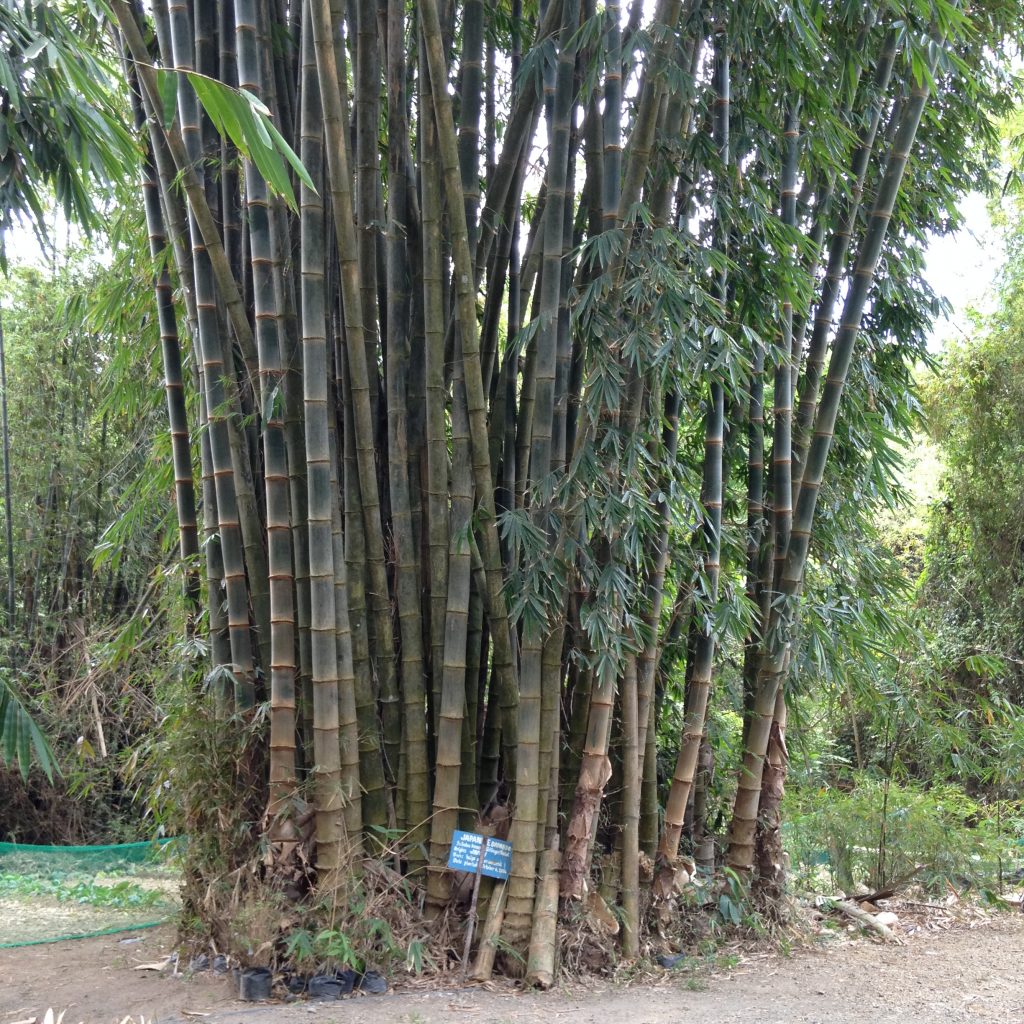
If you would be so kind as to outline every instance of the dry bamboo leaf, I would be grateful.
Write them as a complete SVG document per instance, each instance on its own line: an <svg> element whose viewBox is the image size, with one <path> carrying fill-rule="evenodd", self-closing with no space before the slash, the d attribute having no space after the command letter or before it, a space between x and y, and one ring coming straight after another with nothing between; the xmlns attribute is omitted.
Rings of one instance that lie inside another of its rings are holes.
<svg viewBox="0 0 1024 1024"><path fill-rule="evenodd" d="M36 1024L37 1017L33 1016L34 1017L13 1021L9 1024Z"/></svg>

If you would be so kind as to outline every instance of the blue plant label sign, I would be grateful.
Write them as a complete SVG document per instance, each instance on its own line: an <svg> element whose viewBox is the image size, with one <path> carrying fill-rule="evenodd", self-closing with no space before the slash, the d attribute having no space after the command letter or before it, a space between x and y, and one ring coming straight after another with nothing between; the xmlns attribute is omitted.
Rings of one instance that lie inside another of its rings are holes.
<svg viewBox="0 0 1024 1024"><path fill-rule="evenodd" d="M448 868L475 874L479 866L481 846L485 838L479 834L454 830L448 863ZM482 875L501 880L507 879L510 873L512 852L512 844L508 841L487 837L487 844L481 871Z"/></svg>

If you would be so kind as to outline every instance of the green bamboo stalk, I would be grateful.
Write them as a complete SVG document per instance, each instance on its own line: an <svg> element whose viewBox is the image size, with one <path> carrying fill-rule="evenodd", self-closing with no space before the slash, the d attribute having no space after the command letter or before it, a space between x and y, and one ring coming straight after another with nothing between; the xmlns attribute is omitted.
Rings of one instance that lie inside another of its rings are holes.
<svg viewBox="0 0 1024 1024"><path fill-rule="evenodd" d="M814 422L814 434L808 451L786 559L778 586L783 598L774 605L758 680L758 688L730 824L727 864L739 873L748 873L752 867L757 812L760 799L763 767L788 654L785 632L792 619L809 548L814 513L859 329L898 192L928 96L930 79L939 53L936 44L926 79L912 79L907 100L903 105L866 234L852 276L833 350L826 383Z"/></svg>
<svg viewBox="0 0 1024 1024"><path fill-rule="evenodd" d="M566 829L560 889L563 897L581 900L587 880L593 837L605 786L611 776L611 763L608 756L608 738L611 734L611 721L614 704L614 677L609 671L587 671L591 679L587 712L586 740L581 758L570 820ZM605 58L602 184L601 208L603 230L616 228L620 203L622 138L621 119L621 89L622 69L620 12L618 4L610 4L608 11L604 54Z"/></svg>
<svg viewBox="0 0 1024 1024"><path fill-rule="evenodd" d="M423 858L430 804L430 788L422 627L420 612L420 575L408 477L407 376L410 359L407 229L408 182L404 157L404 140L407 135L404 0L389 0L387 8L387 111L390 140L388 164L388 224L386 241L388 302L386 360L388 441L388 469L395 566L395 584L401 640L401 676L405 737L407 814L414 827L409 836L410 856L415 863Z"/></svg>
<svg viewBox="0 0 1024 1024"><path fill-rule="evenodd" d="M772 522L774 537L774 580L782 571L792 520L792 407L793 403L791 357L793 326L793 306L789 295L785 295L782 304L781 333L774 380L773 437L772 457L773 467L773 497ZM792 100L787 108L783 133L784 145L781 197L781 219L786 226L796 228L797 173L799 146L798 104Z"/></svg>
<svg viewBox="0 0 1024 1024"><path fill-rule="evenodd" d="M340 522L342 511L337 486L332 499L338 507L338 522L335 527L336 538L343 539L345 572L337 571L341 561L335 558L336 606L346 598L352 635L356 707L359 735L360 777L363 788L364 818L367 824L382 826L394 823L388 782L394 780L388 773L391 764L397 772L402 724L391 716L383 721L386 730L383 738L378 720L377 697L371 667L367 606L365 586L366 572L365 538L360 498L352 404L346 375L345 379L337 380L335 409L340 409L343 422L343 450L344 532ZM335 357L336 373L345 361L338 342ZM338 445L333 429L331 442ZM332 466L337 464L336 455L332 455ZM390 708L398 710L396 701Z"/></svg>
<svg viewBox="0 0 1024 1024"><path fill-rule="evenodd" d="M678 847L704 729L716 644L713 630L709 622L698 633L692 673L687 690L687 707L684 717L682 741L665 809L665 817L658 849L658 872L655 885L656 895L667 898L673 890ZM718 600L723 491L724 391L721 382L712 381L706 425L702 491L702 503L705 511L702 532L703 569L707 587L706 598L712 605ZM714 129L715 142L725 175L729 164L730 78L729 42L724 32L716 34L714 84L715 96ZM720 215L715 224L717 244L724 249L727 243L727 229ZM724 305L727 297L727 281L723 272L718 285L719 299Z"/></svg>
<svg viewBox="0 0 1024 1024"><path fill-rule="evenodd" d="M386 782L381 758L379 731L372 688L366 676L360 679L357 673L357 664L368 670L369 660L364 614L361 631L354 626L349 603L351 592L342 523L337 472L337 445L334 431L329 428L330 483L331 489L331 525L334 571L334 602L339 704L339 727L345 822L349 850L358 854L364 825L382 828L391 823ZM360 712L364 705L367 721L365 730ZM378 833L369 838L382 839Z"/></svg>
<svg viewBox="0 0 1024 1024"><path fill-rule="evenodd" d="M236 490L225 411L228 401L224 385L224 368L217 309L217 297L204 237L198 223L190 191L191 229L196 295L198 337L207 392L207 409L228 610L228 625L235 689L235 702L242 711L251 708L255 700L254 665L249 630L249 593L242 547ZM187 80L183 76L179 79L178 100L183 139L188 142L190 166L198 165L201 155L198 102ZM175 67L188 69L192 67L192 33L186 6L172 1L168 8L171 21L171 39ZM132 45L132 29L138 37L138 28L131 14L119 5L117 9L121 27L144 81L146 76Z"/></svg>
<svg viewBox="0 0 1024 1024"><path fill-rule="evenodd" d="M427 901L431 912L435 914L448 902L452 875L445 869L453 830L457 826L460 791L462 734L466 699L468 626L471 582L471 560L470 534L473 498L468 416L461 364L456 360L453 377L452 434L452 510L448 580L449 585L445 631L445 651L435 766L435 779Z"/></svg>
<svg viewBox="0 0 1024 1024"><path fill-rule="evenodd" d="M469 418L472 464L480 522L481 547L487 576L486 603L495 664L503 704L515 705L517 685L505 596L501 554L497 531L486 417L486 395L483 389L472 258L470 252L458 163L457 146L436 0L423 0L420 25L426 50L445 192L447 198L455 269L454 274ZM515 731L515 721L505 720L502 727L506 737Z"/></svg>
<svg viewBox="0 0 1024 1024"><path fill-rule="evenodd" d="M181 349L171 280L166 261L167 240L160 200L160 186L153 154L152 140L143 165L142 187L150 250L154 265L154 286L161 343L165 390L174 472L175 500L179 534L179 553L185 573L185 598L189 616L194 615L199 607L198 555L199 551L191 445L185 397ZM140 97L134 88L131 93L137 128L145 129L145 118ZM10 524L10 502L8 493L5 507L8 511L8 528ZM10 606L10 624L13 629L13 602ZM6 385L4 385L4 416L6 419ZM5 423L3 430L5 442L9 433Z"/></svg>
<svg viewBox="0 0 1024 1024"><path fill-rule="evenodd" d="M375 652L379 675L386 758L390 772L396 771L400 712L388 583L384 558L379 495L376 472L374 417L372 412L370 375L367 365L365 335L362 322L360 253L353 214L352 195L345 127L346 120L333 38L333 21L330 0L310 0L323 109L330 191L340 265L348 391L351 399L360 506L362 513L370 589L369 598L376 636Z"/></svg>
<svg viewBox="0 0 1024 1024"><path fill-rule="evenodd" d="M489 675L488 692L479 758L478 793L478 805L485 809L494 802L498 794L501 732L501 710L495 693L496 687L493 670Z"/></svg>
<svg viewBox="0 0 1024 1024"><path fill-rule="evenodd" d="M477 239L477 216L480 199L480 122L483 88L484 0L465 0L462 13L462 43L459 93L461 100L458 137L458 149L470 252L475 255Z"/></svg>
<svg viewBox="0 0 1024 1024"><path fill-rule="evenodd" d="M851 184L849 198L839 225L832 234L820 298L815 312L804 372L799 388L799 402L793 428L793 507L797 503L811 427L817 406L821 374L826 359L834 312L841 292L847 256L859 215L865 180L879 127L897 53L898 32L890 31L886 36L872 82L873 97L867 121L861 130L851 164Z"/></svg>
<svg viewBox="0 0 1024 1024"><path fill-rule="evenodd" d="M378 296L379 228L378 192L380 181L379 152L381 71L380 41L378 37L378 0L358 0L353 6L355 14L355 80L354 84L356 189L355 194L355 223L357 234L361 312L372 424L378 424L381 401L377 367L379 358L377 311ZM371 604L380 597L371 591ZM374 621L380 623L380 617L375 614Z"/></svg>
<svg viewBox="0 0 1024 1024"><path fill-rule="evenodd" d="M184 137L189 134L199 135L198 118L186 128L183 117L180 133L176 125L164 126L164 136L188 198L190 209L210 261L210 268L243 355L250 382L257 380L255 341L244 304L224 250L217 222L210 209L203 184L196 170L196 161ZM132 59L135 63L150 109L160 112L163 108L153 66L149 62L146 47L128 0L114 0L112 7ZM192 70L191 59L192 38L185 5L176 2L170 6L171 14L187 23L177 31L178 45L187 45L189 59L179 67L183 70ZM202 145L193 138L192 146ZM179 82L179 93L186 90ZM178 67L177 62L171 61L170 66ZM172 41L176 33L172 28Z"/></svg>
<svg viewBox="0 0 1024 1024"><path fill-rule="evenodd" d="M423 296L426 402L427 505L431 656L433 691L433 732L438 732L445 643L445 627L448 591L448 448L446 428L444 311L441 248L441 188L437 160L437 146L432 101L429 89L420 90L420 118Z"/></svg>
<svg viewBox="0 0 1024 1024"><path fill-rule="evenodd" d="M658 706L657 700L652 700L647 718L647 732L643 740L645 748L642 766L640 821L639 828L639 840L640 846L645 855L653 860L656 853L660 824L660 808L658 786L657 748Z"/></svg>
<svg viewBox="0 0 1024 1024"><path fill-rule="evenodd" d="M623 955L631 960L639 956L639 831L641 794L638 755L639 742L637 675L637 661L633 655L626 659L626 666L621 683L621 750L623 781L621 822L622 826L622 863L621 886L623 921Z"/></svg>
<svg viewBox="0 0 1024 1024"><path fill-rule="evenodd" d="M659 647L659 631L669 557L669 540L670 512L666 501L663 497L657 503L659 526L654 545L654 555L646 589L647 605L643 612L642 619L648 638L638 657L637 669L638 679L638 776L646 778L646 759L648 751L649 723L653 702ZM678 432L680 401L678 392L672 390L664 402L663 457L666 463L666 471L662 478L663 491L667 493L670 477L670 468L675 465L677 458Z"/></svg>
<svg viewBox="0 0 1024 1024"><path fill-rule="evenodd" d="M296 783L295 760L296 701L295 627L289 474L283 422L283 375L280 314L277 301L281 285L275 280L276 260L274 254L273 224L267 185L251 160L245 162L245 183L249 225L260 383L267 518L267 536L271 629L270 693L271 715L270 762L271 799L268 813L272 819L279 818L294 795ZM234 0L239 86L260 98L264 92L258 44L258 5L256 0ZM317 767L330 776L319 793L329 793L327 814L335 815L337 779L337 735L336 731L323 737L322 751L331 746L331 756L325 763L316 751ZM321 830L318 824L318 856L323 854L328 873L336 869L336 853L327 853L324 837L331 829ZM314 703L314 731L319 723ZM336 717L336 695L333 702Z"/></svg>
<svg viewBox="0 0 1024 1024"><path fill-rule="evenodd" d="M204 315L207 327L216 331L215 338L219 339L223 330L220 311L216 306L213 286L208 284L211 271L216 281L216 290L225 296L234 289L236 307L239 301L233 277L223 282L225 259L220 237L204 186L193 167L205 166L201 158L213 144L213 138L202 133L197 101L184 79L178 82L178 92L185 104L180 121L183 133L165 129L162 134L177 173L163 172L165 209L173 209L177 192L173 185L179 176L183 179L190 206L189 232L193 251L197 253L191 276L197 298L193 332L201 357L197 272L211 297ZM254 491L251 462L242 451L244 444L235 415L225 417L231 479L228 485L234 487L237 508L235 516L240 528L245 559L251 570L249 577L249 598L255 617L261 665L269 664L270 622L266 556L262 521ZM154 7L164 65L177 66L175 44L184 69L192 68L193 37L187 10L176 6L174 14L160 2ZM152 67L144 62L145 49L136 22L120 7L116 13L132 55L154 125L164 125L162 106L154 84ZM223 361L223 376L213 385L224 384L226 396L238 410L240 398L234 385L231 345L218 347ZM247 344L244 337L238 338L243 350L252 347L251 329ZM206 410L227 411L227 406L217 406L207 401ZM199 375L205 393L208 377L200 369ZM203 43L204 52L209 53L212 47ZM157 148L158 161L164 147Z"/></svg>
<svg viewBox="0 0 1024 1024"><path fill-rule="evenodd" d="M558 347L558 314L562 281L563 228L570 144L570 118L573 105L575 50L572 42L579 16L579 0L568 0L563 5L563 20L554 90L543 233L543 270L540 282L540 309L536 339L535 400L530 447L529 486L536 492L532 498L534 520L539 530L549 531L550 500L540 496L553 467L553 436ZM503 932L510 942L522 944L531 930L534 905L538 842L546 817L546 788L550 762L550 749L547 764L541 758L543 727L543 647L552 625L535 615L523 623L520 657L518 739L515 812L512 825L513 858Z"/></svg>
<svg viewBox="0 0 1024 1024"><path fill-rule="evenodd" d="M478 582L483 582L482 573L477 573L475 564L471 582L467 637L467 668L465 684L465 708L462 732L462 750L460 776L460 828L472 829L480 803L478 793L478 779L480 767L480 754L489 664L487 653L489 646L484 619L483 601Z"/></svg>
<svg viewBox="0 0 1024 1024"><path fill-rule="evenodd" d="M344 699L339 678L337 611L335 603L336 572L333 532L334 496L329 421L330 412L327 361L327 325L325 307L325 255L323 202L317 190L304 184L300 188L302 341L310 591L310 646L312 678L313 777L315 788L318 867L328 875L337 875L346 863L342 810L358 798L358 747L348 750L349 776L342 785L340 702ZM303 81L300 123L302 159L315 184L321 178L322 152L322 114L319 103L309 11L303 16ZM354 720L354 687L349 679L347 696ZM350 767L355 753L355 781Z"/></svg>

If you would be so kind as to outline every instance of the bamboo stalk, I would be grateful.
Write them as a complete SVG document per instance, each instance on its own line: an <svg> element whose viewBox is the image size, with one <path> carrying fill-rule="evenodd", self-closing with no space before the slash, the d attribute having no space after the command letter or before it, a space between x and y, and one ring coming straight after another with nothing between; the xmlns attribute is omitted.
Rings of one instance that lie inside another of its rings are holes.
<svg viewBox="0 0 1024 1024"><path fill-rule="evenodd" d="M813 439L808 450L791 536L779 587L783 599L774 607L758 678L758 689L742 764L730 827L727 863L739 873L749 872L753 858L757 809L760 799L762 772L788 652L784 631L791 621L806 562L817 499L834 432L855 343L900 185L928 96L928 80L914 79L902 109L867 231L858 256L833 349L827 380L815 419ZM932 70L938 57L937 45L932 58Z"/></svg>
<svg viewBox="0 0 1024 1024"><path fill-rule="evenodd" d="M270 687L271 721L270 756L270 799L271 837L277 839L293 834L282 818L295 790L296 727L294 574L292 556L290 484L283 418L283 365L281 351L278 268L274 254L274 229L266 183L251 161L245 161L245 179L251 253L262 416L271 633ZM239 85L259 97L264 93L258 46L257 0L234 0ZM327 813L332 819L336 813L337 778L340 774L336 717L336 679L332 703L333 732L326 730L317 710L318 689L314 687L314 733L321 741L314 744L317 767L326 775L316 803L320 804L327 792ZM331 841L324 838L335 827L331 825L321 829L318 822L318 856L323 856L328 874L337 868L337 852L326 852Z"/></svg>
<svg viewBox="0 0 1024 1024"><path fill-rule="evenodd" d="M188 190L190 201L190 230L192 238L198 333L207 397L207 410L228 611L228 625L236 703L242 711L251 708L255 700L254 664L249 629L249 589L244 560L235 477L227 419L228 396L224 384L224 363L218 319L218 307L211 262L197 209L201 204L191 202L193 190ZM198 106L194 93L183 76L178 83L178 101L184 137L189 142L188 167L198 164L201 156ZM187 8L173 1L169 6L174 63L179 68L192 68L192 37ZM152 67L138 63L144 54L135 52L142 40L132 14L119 3L115 8L123 32L144 84ZM154 90L148 87L150 106L160 109L154 101ZM181 172L182 167L176 155L175 162Z"/></svg>
<svg viewBox="0 0 1024 1024"><path fill-rule="evenodd" d="M335 580L336 572L333 527L334 508L330 435L325 296L326 263L323 202L317 190L303 184L300 188L302 352L310 590L310 643L312 690L313 766L318 867L330 878L339 875L346 862L343 828L343 805L358 799L358 774L353 780L351 766L343 788L340 739L340 691ZM310 17L308 11L303 16L303 82L300 124L302 158L315 184L322 175L322 115L318 99ZM350 682L347 697L355 710Z"/></svg>
<svg viewBox="0 0 1024 1024"><path fill-rule="evenodd" d="M505 596L500 546L498 540L486 417L486 396L483 388L473 271L457 155L457 146L436 0L424 0L420 7L420 25L426 51L445 194L447 198L455 269L458 323L461 331L461 348L469 417L472 466L480 519L481 548L487 576L486 603L496 671L503 702L515 706L517 685ZM502 726L506 737L516 729L513 721L505 721Z"/></svg>
<svg viewBox="0 0 1024 1024"><path fill-rule="evenodd" d="M639 744L637 674L637 660L629 656L621 683L621 748L623 780L622 807L622 865L621 888L623 917L622 928L623 955L630 961L639 956L640 913L639 908L639 832L641 793L638 752Z"/></svg>
<svg viewBox="0 0 1024 1024"><path fill-rule="evenodd" d="M841 222L832 234L820 298L814 316L812 333L799 392L799 403L793 428L793 507L797 504L805 457L819 394L821 373L824 367L834 312L841 293L847 256L859 214L865 181L884 107L885 96L890 83L897 52L898 33L891 31L887 34L871 85L874 95L867 121L860 133L852 161L850 195Z"/></svg>
<svg viewBox="0 0 1024 1024"><path fill-rule="evenodd" d="M563 5L563 21L553 98L550 153L546 183L548 200L544 212L543 237L543 271L540 283L539 321L536 340L535 399L530 446L529 482L533 489L533 517L538 530L547 531L551 542L556 540L548 524L551 500L544 496L553 467L553 444L558 346L558 317L562 280L563 223L567 188L571 112L573 106L575 51L571 41L578 23L579 7L577 0L568 0ZM512 825L513 860L504 928L508 940L525 944L534 912L538 838L547 811L541 817L541 800L550 762L541 759L544 643L552 625L535 615L523 623L519 684L519 709L515 812Z"/></svg>
<svg viewBox="0 0 1024 1024"><path fill-rule="evenodd" d="M401 678L405 735L407 815L415 828L408 840L417 851L425 843L430 803L430 769L427 745L427 728L422 625L420 613L420 576L416 538L414 534L408 472L407 383L410 358L408 266L408 184L404 156L404 140L407 134L404 1L390 0L387 6L387 111L390 140L388 163L388 224L385 242L387 269L386 278L388 302L386 360L388 444L388 469L395 570L395 583L401 647Z"/></svg>
<svg viewBox="0 0 1024 1024"><path fill-rule="evenodd" d="M665 817L658 849L658 872L655 884L655 894L665 899L672 894L678 847L703 735L712 675L716 642L710 622L710 611L717 599L720 562L723 493L724 389L720 382L712 381L706 424L702 490L702 504L705 510L702 532L703 571L706 582L705 598L710 606L698 635L692 669L687 689L687 707L684 720L682 740L665 810ZM730 97L730 65L729 42L723 31L715 39L715 101L714 136L724 174L729 165ZM726 246L727 230L720 215L716 221L716 241L719 246ZM725 272L718 285L719 301L724 304L727 297Z"/></svg>
<svg viewBox="0 0 1024 1024"><path fill-rule="evenodd" d="M430 865L428 877L428 907L435 915L447 901L450 893L451 876L446 867L452 833L458 822L461 769L461 752L467 678L467 641L470 595L471 563L470 536L473 499L468 417L461 367L457 360L453 378L452 437L452 512L444 661L436 755Z"/></svg>
<svg viewBox="0 0 1024 1024"><path fill-rule="evenodd" d="M142 189L151 256L154 262L154 287L160 333L165 389L173 461L176 511L179 530L179 552L185 574L185 599L189 615L194 615L199 607L198 555L199 551L191 445L185 397L181 350L171 281L166 262L167 240L160 200L160 187L153 152L155 144L151 139L149 151L143 165ZM141 98L133 88L132 98L137 128L144 129L145 121ZM8 534L11 528L8 453L5 447L5 485ZM14 626L13 585L9 577L9 626ZM13 540L8 536L9 573L13 574ZM6 384L3 384L3 416L6 421ZM3 427L4 445L10 445L6 422Z"/></svg>
<svg viewBox="0 0 1024 1024"><path fill-rule="evenodd" d="M323 109L330 193L341 272L342 301L348 389L351 398L359 498L363 520L370 591L369 602L376 634L375 659L379 670L386 756L391 772L396 771L400 728L400 711L388 583L384 559L379 494L376 472L374 422L363 317L360 253L354 221L345 125L346 121L333 37L333 21L330 0L308 0L311 4L313 32Z"/></svg>

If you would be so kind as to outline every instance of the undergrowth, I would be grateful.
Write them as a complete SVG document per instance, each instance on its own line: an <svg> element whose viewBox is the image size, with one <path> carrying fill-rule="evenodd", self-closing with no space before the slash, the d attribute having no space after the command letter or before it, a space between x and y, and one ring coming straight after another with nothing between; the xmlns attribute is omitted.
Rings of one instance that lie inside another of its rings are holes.
<svg viewBox="0 0 1024 1024"><path fill-rule="evenodd" d="M41 878L3 871L0 875L0 897L12 897L22 899L42 897L63 902L74 902L102 908L122 910L147 909L166 903L166 895L158 890L146 889L136 883L126 880L108 884L98 881L76 880L58 877Z"/></svg>
<svg viewBox="0 0 1024 1024"><path fill-rule="evenodd" d="M861 885L871 889L903 886L911 881L929 891L974 887L980 889L997 888L1019 865L1024 849L1020 844L1024 825L1019 810L1007 804L991 805L970 798L961 788L946 784L928 787L876 779L863 775L848 792L836 788L792 790L786 795L787 815L783 830L793 869L792 888L801 891L841 890L849 893Z"/></svg>

